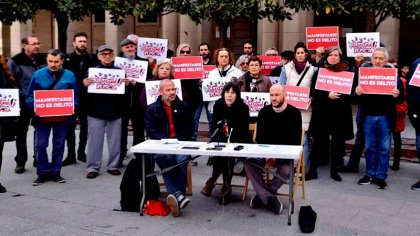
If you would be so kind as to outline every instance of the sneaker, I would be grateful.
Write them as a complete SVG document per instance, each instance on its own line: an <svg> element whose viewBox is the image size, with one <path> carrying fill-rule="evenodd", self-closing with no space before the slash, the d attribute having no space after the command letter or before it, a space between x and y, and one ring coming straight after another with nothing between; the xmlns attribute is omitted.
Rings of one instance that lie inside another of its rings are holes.
<svg viewBox="0 0 420 236"><path fill-rule="evenodd" d="M370 177L366 175L358 181L358 184L361 185L367 185L371 183L372 182L372 178L370 178Z"/></svg>
<svg viewBox="0 0 420 236"><path fill-rule="evenodd" d="M167 204L170 208L173 216L176 217L180 216L180 210L177 199L173 194L169 194L167 198Z"/></svg>
<svg viewBox="0 0 420 236"><path fill-rule="evenodd" d="M281 212L283 208L282 202L278 201L277 197L273 196L268 198L267 207L268 209L277 215L279 215Z"/></svg>
<svg viewBox="0 0 420 236"><path fill-rule="evenodd" d="M261 208L263 205L263 203L259 196L255 194L251 199L250 202L250 207L254 209Z"/></svg>
<svg viewBox="0 0 420 236"><path fill-rule="evenodd" d="M59 175L55 175L53 178L53 181L59 183L65 183L66 181L64 178Z"/></svg>
<svg viewBox="0 0 420 236"><path fill-rule="evenodd" d="M387 184L384 179L377 179L376 181L377 185L377 188L380 189L387 189L388 185L387 187Z"/></svg>
<svg viewBox="0 0 420 236"><path fill-rule="evenodd" d="M33 186L38 186L46 182L46 181L45 177L41 176L38 176L36 180L34 181L33 182Z"/></svg>
<svg viewBox="0 0 420 236"><path fill-rule="evenodd" d="M182 192L179 191L173 194L176 199L178 203L178 205L180 209L184 209L189 205L190 201L190 199L186 198Z"/></svg>
<svg viewBox="0 0 420 236"><path fill-rule="evenodd" d="M412 185L411 188L412 190L419 191L420 189L420 181L418 181L418 182Z"/></svg>

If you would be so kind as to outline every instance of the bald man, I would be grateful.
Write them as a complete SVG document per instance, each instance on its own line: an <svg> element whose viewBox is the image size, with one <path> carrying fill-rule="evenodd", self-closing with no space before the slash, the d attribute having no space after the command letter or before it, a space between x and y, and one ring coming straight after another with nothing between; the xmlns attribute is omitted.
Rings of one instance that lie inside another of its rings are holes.
<svg viewBox="0 0 420 236"><path fill-rule="evenodd" d="M300 145L301 141L302 118L299 110L285 101L286 92L284 86L280 84L274 84L270 89L270 96L271 104L261 109L258 115L257 124L256 142L260 144L298 145ZM245 171L250 179L256 193L250 201L250 208L256 208L265 207L269 210L278 215L281 211L283 207L282 203L276 197L277 190L284 184L279 178L274 177L274 179L268 183L266 183L259 168L252 164L250 162L265 167L265 159L248 159L248 162L245 162ZM288 174L288 162L281 160L276 160L277 170L278 175L286 178Z"/></svg>

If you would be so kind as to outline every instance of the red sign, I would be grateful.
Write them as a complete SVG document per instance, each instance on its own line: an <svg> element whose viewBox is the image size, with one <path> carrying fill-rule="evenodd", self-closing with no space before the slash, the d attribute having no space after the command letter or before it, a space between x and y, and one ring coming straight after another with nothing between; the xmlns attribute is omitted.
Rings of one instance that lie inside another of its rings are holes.
<svg viewBox="0 0 420 236"><path fill-rule="evenodd" d="M392 90L397 87L397 68L374 68L360 67L359 70L359 86L361 86L366 94L392 94Z"/></svg>
<svg viewBox="0 0 420 236"><path fill-rule="evenodd" d="M262 56L258 56L262 61L261 74L265 75L269 75L274 68L281 65L281 56L266 56L260 55Z"/></svg>
<svg viewBox="0 0 420 236"><path fill-rule="evenodd" d="M188 57L172 57L172 62L175 68L174 78L177 79L201 79L203 76L203 66L202 57L200 56L190 56Z"/></svg>
<svg viewBox="0 0 420 236"><path fill-rule="evenodd" d="M420 64L418 64L417 67L414 72L412 76L409 84L413 86L415 86L420 87Z"/></svg>
<svg viewBox="0 0 420 236"><path fill-rule="evenodd" d="M339 31L338 26L329 26L327 27L306 27L306 44L308 49L310 50L315 49L321 46L325 48L327 48L331 46L339 46Z"/></svg>
<svg viewBox="0 0 420 236"><path fill-rule="evenodd" d="M34 100L35 114L40 117L55 116L68 116L74 114L74 92L71 88L66 90L38 90L34 91Z"/></svg>
<svg viewBox="0 0 420 236"><path fill-rule="evenodd" d="M309 97L310 92L310 88L309 87L291 86L284 86L286 91L286 102L291 105L299 109L306 110L309 106L311 102L310 95Z"/></svg>
<svg viewBox="0 0 420 236"><path fill-rule="evenodd" d="M211 70L215 69L217 67L214 65L203 65L203 78L206 79L208 78L208 74L209 74Z"/></svg>
<svg viewBox="0 0 420 236"><path fill-rule="evenodd" d="M345 94L351 94L352 84L353 86L354 73L352 72L348 72L344 71L340 72L335 72L324 68L320 68L316 82L315 88L319 90L322 90L334 92Z"/></svg>

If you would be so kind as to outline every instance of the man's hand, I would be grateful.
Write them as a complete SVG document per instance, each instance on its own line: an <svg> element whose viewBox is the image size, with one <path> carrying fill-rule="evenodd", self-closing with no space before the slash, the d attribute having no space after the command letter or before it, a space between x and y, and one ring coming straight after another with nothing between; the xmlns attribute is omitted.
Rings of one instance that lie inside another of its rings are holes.
<svg viewBox="0 0 420 236"><path fill-rule="evenodd" d="M357 86L355 90L356 94L356 95L361 96L363 94L364 90L361 86Z"/></svg>
<svg viewBox="0 0 420 236"><path fill-rule="evenodd" d="M329 94L329 98L335 100L335 99L339 99L341 95L340 93L334 92L330 92Z"/></svg>
<svg viewBox="0 0 420 236"><path fill-rule="evenodd" d="M87 87L93 83L93 79L91 78L86 78L83 80L83 84L86 88Z"/></svg>
<svg viewBox="0 0 420 236"><path fill-rule="evenodd" d="M394 89L391 91L393 98L394 96L394 98L399 96L400 91L398 89Z"/></svg>

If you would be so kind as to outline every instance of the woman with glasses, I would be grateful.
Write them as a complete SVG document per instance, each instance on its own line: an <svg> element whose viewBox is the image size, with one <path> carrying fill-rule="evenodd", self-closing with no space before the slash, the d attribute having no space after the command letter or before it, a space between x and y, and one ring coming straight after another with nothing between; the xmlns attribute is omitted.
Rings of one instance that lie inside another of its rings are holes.
<svg viewBox="0 0 420 236"><path fill-rule="evenodd" d="M334 180L340 182L343 180L339 175L337 170L343 159L345 152L345 141L353 138L353 123L351 103L351 95L344 94L332 91L333 92L315 89L316 81L318 77L318 72L314 76L311 91L313 109L309 132L313 138L313 143L311 157L311 163L309 173L309 177L317 177L318 159L322 157L331 157L330 177ZM342 57L342 52L340 48L334 46L326 49L323 59L320 60L320 68L324 68L332 72L337 72L346 71L353 72L353 67L346 61ZM353 86L352 91L355 90Z"/></svg>
<svg viewBox="0 0 420 236"><path fill-rule="evenodd" d="M260 73L261 69L262 63L261 59L256 56L251 56L248 62L248 66L249 70L238 79L238 82L241 92L269 92L269 90L272 84L271 83L270 79L266 76L265 76Z"/></svg>
<svg viewBox="0 0 420 236"><path fill-rule="evenodd" d="M249 69L248 64L250 56L248 55L241 55L238 59L235 65L235 67L241 70L243 72L241 73L246 73Z"/></svg>

